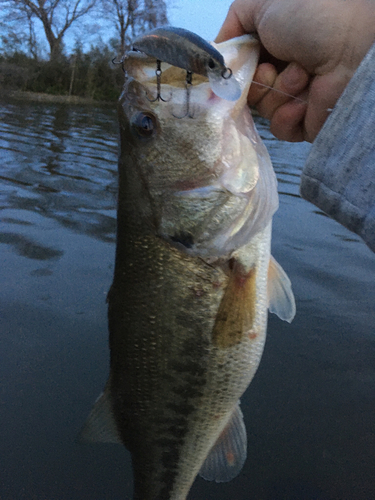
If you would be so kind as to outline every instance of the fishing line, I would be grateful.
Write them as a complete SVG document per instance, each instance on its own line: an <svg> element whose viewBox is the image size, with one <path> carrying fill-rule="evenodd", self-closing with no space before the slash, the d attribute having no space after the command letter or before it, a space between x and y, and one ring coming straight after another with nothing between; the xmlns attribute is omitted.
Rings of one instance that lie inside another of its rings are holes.
<svg viewBox="0 0 375 500"><path fill-rule="evenodd" d="M300 98L294 96L290 94L270 86L258 82L252 81L252 84L255 84L269 89L282 94L286 96L290 97L305 104L307 104L307 100L304 100Z"/></svg>

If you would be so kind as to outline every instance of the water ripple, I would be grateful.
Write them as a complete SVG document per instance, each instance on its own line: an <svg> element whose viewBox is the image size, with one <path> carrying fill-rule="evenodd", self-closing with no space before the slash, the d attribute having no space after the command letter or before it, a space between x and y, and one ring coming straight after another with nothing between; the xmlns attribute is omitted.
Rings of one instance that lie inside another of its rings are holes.
<svg viewBox="0 0 375 500"><path fill-rule="evenodd" d="M72 107L60 104L55 105L36 103L23 103L8 103L0 103L0 147L2 154L0 203L2 208L34 211L55 219L66 226L106 241L113 241L115 232L115 216L117 181L117 120L115 108L93 107Z"/></svg>

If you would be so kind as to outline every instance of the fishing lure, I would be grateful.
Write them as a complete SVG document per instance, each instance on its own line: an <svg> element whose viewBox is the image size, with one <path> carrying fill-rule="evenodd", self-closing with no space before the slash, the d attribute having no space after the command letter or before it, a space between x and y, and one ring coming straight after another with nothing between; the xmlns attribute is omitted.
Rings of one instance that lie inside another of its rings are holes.
<svg viewBox="0 0 375 500"><path fill-rule="evenodd" d="M230 68L225 65L224 59L220 52L201 37L185 29L168 26L157 28L137 38L133 43L133 50L140 51L158 60L186 70L189 73L194 73L208 77L212 91L218 96L229 101L235 101L240 97L241 93L240 85L234 77Z"/></svg>

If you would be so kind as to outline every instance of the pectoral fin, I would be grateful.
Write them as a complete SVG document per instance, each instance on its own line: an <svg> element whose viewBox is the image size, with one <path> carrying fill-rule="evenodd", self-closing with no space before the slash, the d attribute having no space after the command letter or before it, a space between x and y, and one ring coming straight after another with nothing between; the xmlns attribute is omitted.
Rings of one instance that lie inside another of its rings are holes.
<svg viewBox="0 0 375 500"><path fill-rule="evenodd" d="M97 442L122 444L113 415L111 405L109 390L109 385L107 384L106 388L96 401L78 436L78 442Z"/></svg>
<svg viewBox="0 0 375 500"><path fill-rule="evenodd" d="M199 473L204 479L219 482L225 482L229 481L239 474L246 459L247 451L247 440L246 431L241 410L238 402L229 421L211 450L208 455Z"/></svg>
<svg viewBox="0 0 375 500"><path fill-rule="evenodd" d="M244 333L249 331L252 327L255 316L256 292L256 269L255 267L246 272L244 270L239 262L234 261L232 272L218 310L212 336L214 345L220 348L227 348L236 345L242 341Z"/></svg>
<svg viewBox="0 0 375 500"><path fill-rule="evenodd" d="M280 319L284 320L290 323L293 319L296 312L296 308L294 296L292 289L290 280L282 268L272 256L271 256L269 264L268 275L268 291L269 311L278 315Z"/></svg>

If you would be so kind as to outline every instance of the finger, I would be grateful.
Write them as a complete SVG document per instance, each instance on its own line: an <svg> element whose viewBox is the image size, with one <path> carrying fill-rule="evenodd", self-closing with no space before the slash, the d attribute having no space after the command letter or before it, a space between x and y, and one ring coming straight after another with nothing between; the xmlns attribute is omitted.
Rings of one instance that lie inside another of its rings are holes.
<svg viewBox="0 0 375 500"><path fill-rule="evenodd" d="M240 20L235 9L232 4L229 10L225 20L216 38L215 37L215 42L218 43L228 40L235 37L240 36L246 33Z"/></svg>
<svg viewBox="0 0 375 500"><path fill-rule="evenodd" d="M309 104L306 116L306 131L309 142L315 139L340 96L344 90L352 75L353 74L344 70L346 69L341 67L328 74L315 77L311 84L309 94Z"/></svg>
<svg viewBox="0 0 375 500"><path fill-rule="evenodd" d="M248 97L248 104L251 106L256 106L270 91L274 85L275 81L277 77L277 72L275 68L272 64L267 63L263 63L258 66L254 75L252 83L249 90Z"/></svg>
<svg viewBox="0 0 375 500"><path fill-rule="evenodd" d="M271 119L270 130L274 136L281 140L292 142L301 142L307 139L304 124L308 104L305 101L307 97L307 91L297 96L302 100L291 100L279 107L275 112Z"/></svg>
<svg viewBox="0 0 375 500"><path fill-rule="evenodd" d="M262 100L259 101L257 105L257 109L260 114L266 118L271 119L278 108L295 97L308 87L309 81L309 75L305 69L297 63L293 62L287 66L287 68L278 75L273 85L273 91L267 93Z"/></svg>

